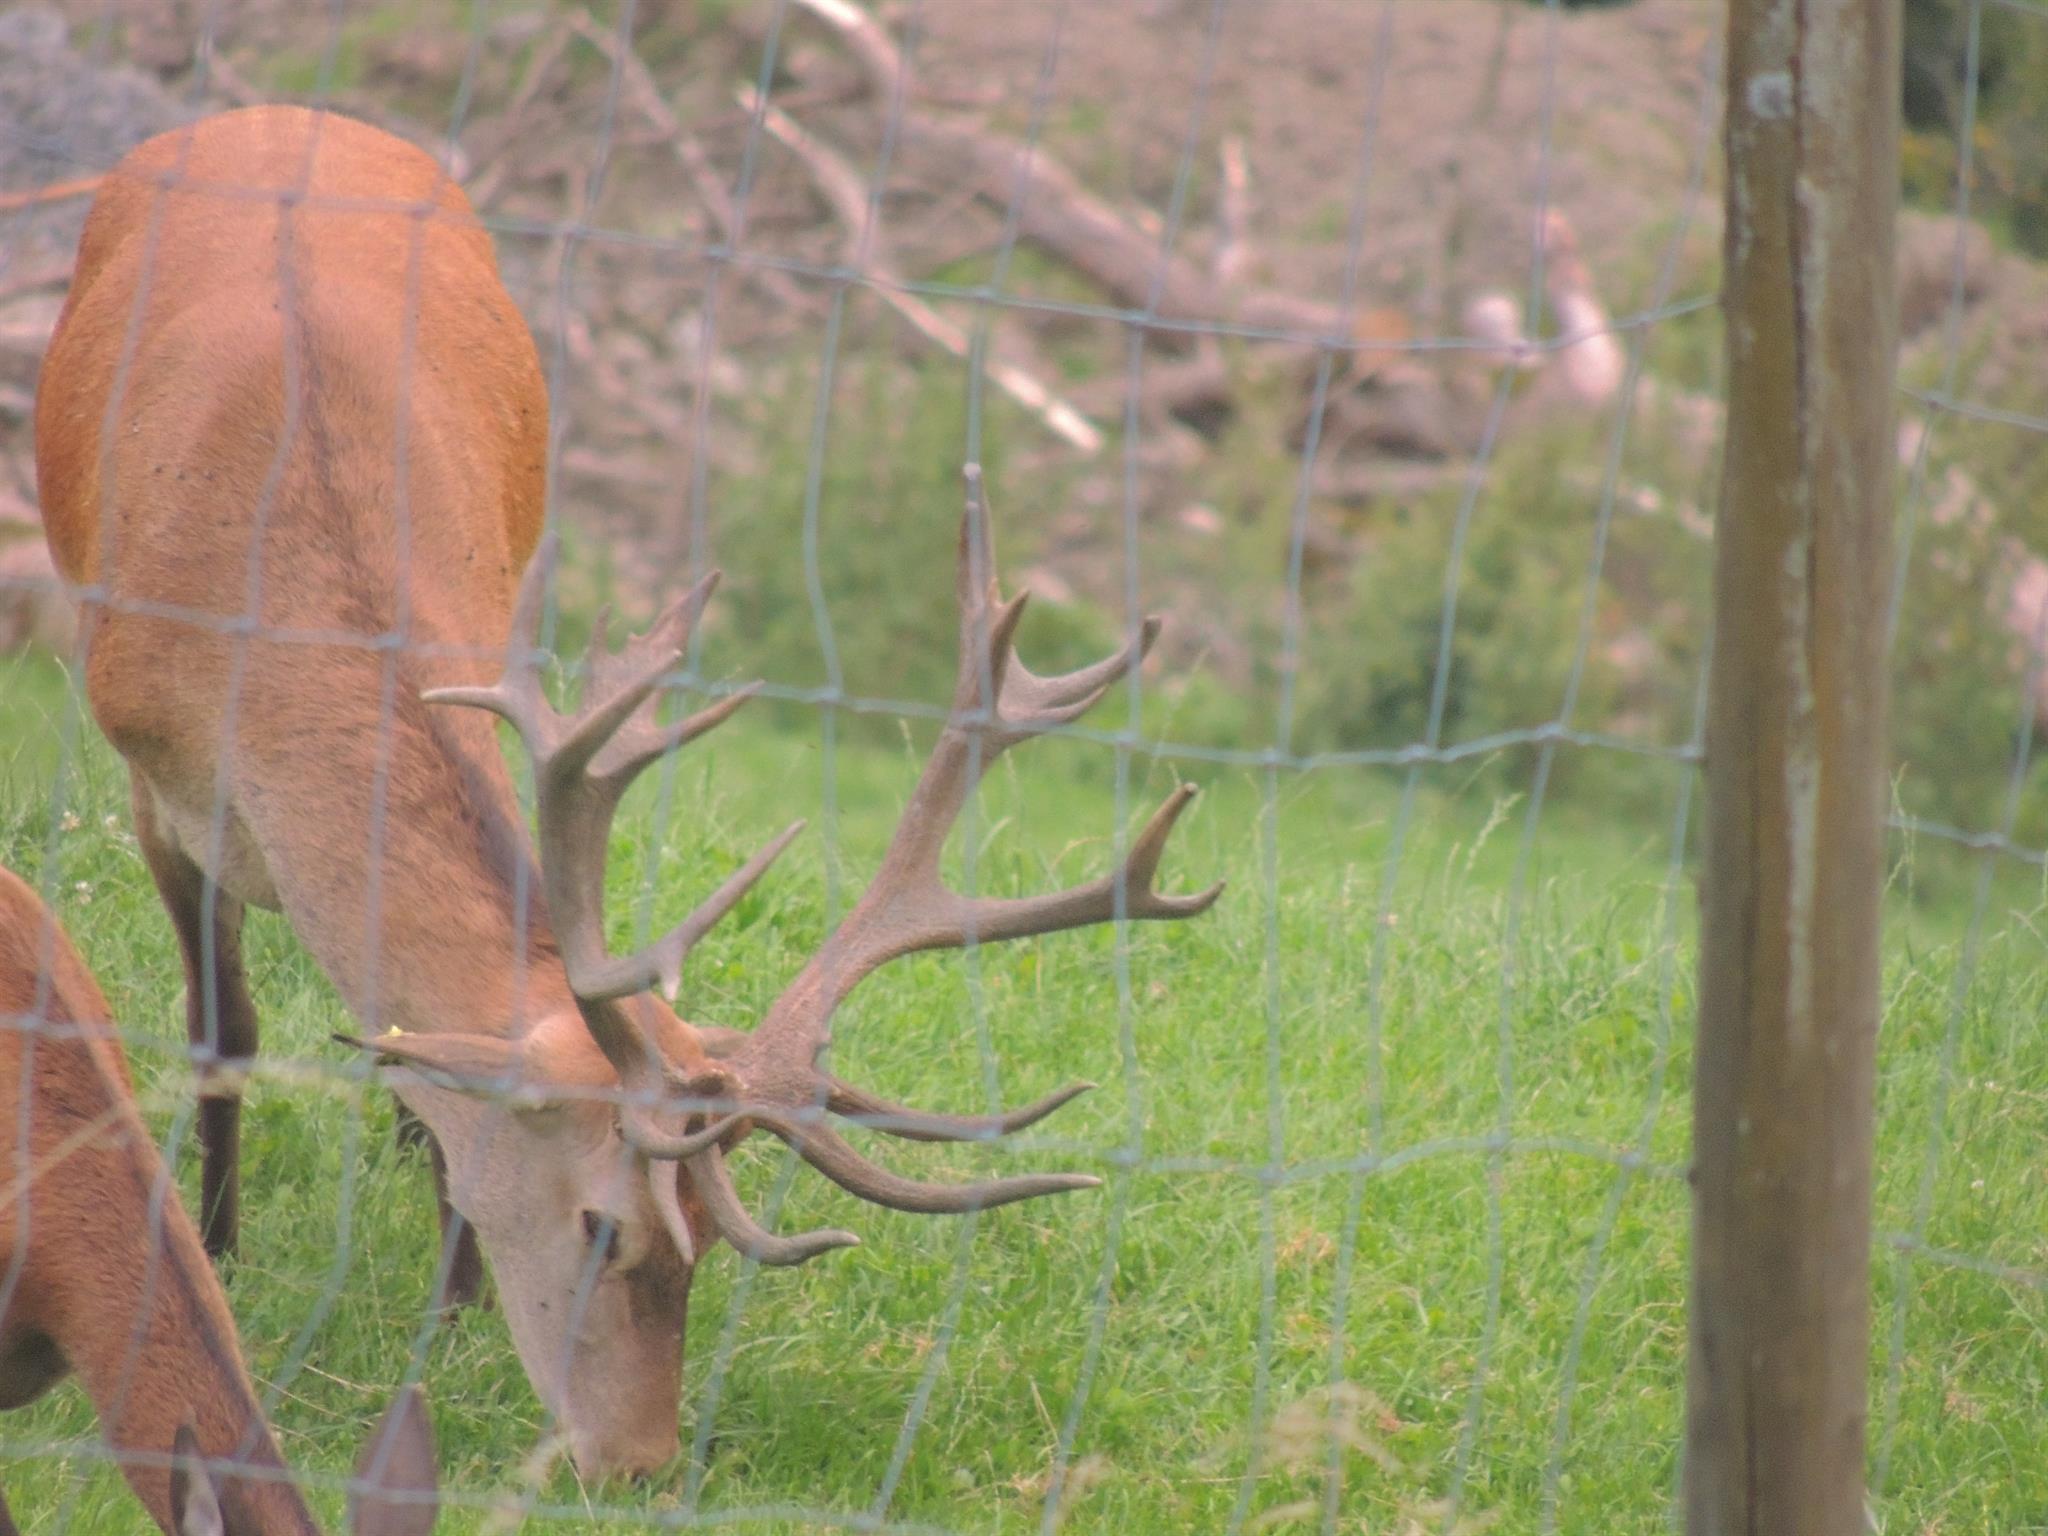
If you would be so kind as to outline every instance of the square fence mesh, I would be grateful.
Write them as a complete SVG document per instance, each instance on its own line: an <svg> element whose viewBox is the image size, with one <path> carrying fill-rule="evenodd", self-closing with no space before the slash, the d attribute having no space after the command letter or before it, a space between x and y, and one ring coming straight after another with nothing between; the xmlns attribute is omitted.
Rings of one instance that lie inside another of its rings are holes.
<svg viewBox="0 0 2048 1536"><path fill-rule="evenodd" d="M918 1173L1085 1169L1101 1191L936 1221L877 1212L819 1188L787 1149L735 1160L765 1226L852 1225L868 1246L785 1272L722 1249L696 1275L677 1457L644 1483L580 1479L518 1360L502 1308L440 1313L432 1191L369 1064L327 1039L407 1020L398 965L365 986L322 975L303 919L253 918L245 944L265 1046L248 1068L241 1239L226 1291L285 1463L335 1529L358 1443L394 1389L423 1384L440 1434L441 1529L1659 1531L1673 1524L1683 1386L1693 900L1718 402L1720 7L1698 0L1586 6L1482 0L625 0L617 6L95 0L0 18L0 639L0 859L38 889L103 984L161 1153L196 1213L201 1102L176 1025L179 959L130 821L124 763L96 730L75 625L124 601L106 580L62 581L43 558L30 451L32 396L92 182L143 137L263 99L363 117L433 152L489 231L548 380L547 521L563 542L539 646L577 656L601 601L640 614L719 567L726 583L662 692L715 702L760 682L761 701L713 740L663 757L628 804L610 858L616 947L645 942L794 813L813 830L688 963L680 1010L698 1023L750 1028L862 890L950 704L950 569L963 466L983 464L1011 586L1037 593L1022 652L1078 661L1167 620L1158 658L995 771L964 812L954 884L1012 897L1091 877L1130 851L1135 814L1183 780L1203 785L1163 885L1230 887L1196 922L1112 931L911 962L841 1011L834 1061L904 1097L993 1108L1081 1075L1106 1086L1026 1138L909 1157ZM2048 44L2048 13L2022 0L1960 0L1927 12L1909 128L1902 254L1902 525L1893 601L1899 754L1882 1053L1871 1511L1884 1530L2017 1529L2048 1504L2039 1384L2048 1361L2039 920L2048 823L2033 746L2048 651L2048 574L2029 494L2048 405L2025 362L2048 292L2026 248L2025 152L2048 125L2013 83ZM141 1528L101 1418L69 1388L0 1423L13 1516L30 1533ZM412 626L274 619L254 546L218 609L150 611L250 654L360 652L393 680L351 718L386 739L414 673L453 654ZM63 1173L15 1159L7 1298L23 1290L38 1195ZM48 928L18 1038L64 1041ZM379 946L397 876L322 918ZM203 835L216 854L237 826L224 772ZM101 1316L132 1371L149 1351L141 1323ZM379 756L378 817L404 805ZM216 739L241 740L233 681ZM606 1284L595 1245L575 1306Z"/></svg>

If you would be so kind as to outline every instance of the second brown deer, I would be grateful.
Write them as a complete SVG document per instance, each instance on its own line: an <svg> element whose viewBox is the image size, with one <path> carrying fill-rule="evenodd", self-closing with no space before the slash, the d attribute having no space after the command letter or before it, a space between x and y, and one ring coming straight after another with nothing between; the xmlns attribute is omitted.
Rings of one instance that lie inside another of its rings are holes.
<svg viewBox="0 0 2048 1536"><path fill-rule="evenodd" d="M0 1409L22 1407L74 1372L94 1403L108 1449L153 1520L173 1536L317 1536L319 1528L287 1473L248 1377L225 1296L134 1103L127 1068L105 997L48 909L17 876L0 868L0 1099L9 1127L0 1137ZM402 1393L364 1448L351 1524L355 1536L424 1536L434 1527L435 1451L417 1389ZM0 1498L0 1536L17 1530Z"/></svg>

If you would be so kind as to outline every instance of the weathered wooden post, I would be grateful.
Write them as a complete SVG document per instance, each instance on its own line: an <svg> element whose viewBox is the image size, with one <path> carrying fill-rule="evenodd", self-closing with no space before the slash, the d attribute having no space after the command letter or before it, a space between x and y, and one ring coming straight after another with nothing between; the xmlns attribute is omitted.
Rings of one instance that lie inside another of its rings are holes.
<svg viewBox="0 0 2048 1536"><path fill-rule="evenodd" d="M1879 1009L1879 905L1884 869L1886 698L1884 639L1893 510L1895 316L1893 234L1898 174L1900 0L1730 0L1727 66L1725 282L1728 396L1726 459L1718 520L1702 906L1685 1503L1689 1536L1859 1536L1863 1526L1875 1043Z"/></svg>

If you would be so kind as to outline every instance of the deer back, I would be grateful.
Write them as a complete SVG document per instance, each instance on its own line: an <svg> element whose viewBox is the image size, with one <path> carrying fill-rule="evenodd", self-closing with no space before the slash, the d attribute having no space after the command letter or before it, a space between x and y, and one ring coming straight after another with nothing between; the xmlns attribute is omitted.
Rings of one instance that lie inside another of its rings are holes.
<svg viewBox="0 0 2048 1536"><path fill-rule="evenodd" d="M83 231L74 276L38 389L37 453L48 538L63 575L77 584L106 580L140 601L187 602L202 613L239 613L251 550L313 558L310 565L265 559L265 624L304 628L315 610L359 602L365 573L407 582L422 609L417 621L463 642L501 644L514 584L540 533L547 399L529 334L498 278L492 245L460 190L425 152L350 118L289 107L258 107L211 117L144 142L107 175ZM331 513L350 505L358 548L341 548ZM323 515L324 540L303 538L307 493ZM390 492L428 509L399 530ZM284 529L273 549L258 541L259 523Z"/></svg>
<svg viewBox="0 0 2048 1536"><path fill-rule="evenodd" d="M87 690L96 720L133 769L172 838L238 897L286 911L350 1001L363 1006L378 963L363 927L372 861L391 881L392 912L421 912L410 891L430 893L438 939L394 937L394 968L424 979L406 1019L499 1002L473 982L513 958L505 913L526 851L515 798L489 726L424 709L418 691L486 675L502 655L514 588L541 529L547 405L532 338L498 278L491 243L460 191L426 153L345 116L264 106L211 117L143 143L108 174L84 228L75 276L38 385L35 446L47 537L62 574L83 587ZM442 975L428 950L471 956L468 975Z"/></svg>

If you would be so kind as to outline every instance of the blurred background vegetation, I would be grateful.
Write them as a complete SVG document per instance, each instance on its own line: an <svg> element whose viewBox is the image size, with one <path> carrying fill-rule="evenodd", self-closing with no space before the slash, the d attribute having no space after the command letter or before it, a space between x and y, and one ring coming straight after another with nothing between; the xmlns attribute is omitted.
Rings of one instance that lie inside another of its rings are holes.
<svg viewBox="0 0 2048 1536"><path fill-rule="evenodd" d="M1112 698L1088 724L1142 735L1131 794L1206 779L1176 867L1242 893L1183 938L1148 940L1133 1002L1103 948L981 962L1006 1010L1001 1058L1047 1076L1119 1068L1104 1021L1131 1019L1132 1108L1163 1155L1264 1159L1273 1104L1310 1156L1353 1143L1361 1039L1389 1030L1388 1145L1566 1128L1682 1166L1687 1052L1690 892L1667 843L1688 812L1708 609L1720 418L1717 0L1098 0L859 0L348 0L94 0L0 12L0 194L101 171L138 138L201 112L265 99L323 101L438 153L484 217L548 368L559 430L552 504L571 544L557 640L573 653L601 600L641 617L706 564L726 571L696 664L708 679L766 678L772 697L686 760L676 827L636 825L614 867L692 889L798 808L821 829L706 958L714 1007L750 1018L818 925L843 836L851 870L873 855L952 677L951 561L963 460L985 463L1007 574L1035 593L1023 654L1049 668L1109 646L1147 610L1170 621L1134 713ZM1627 1210L1596 1319L1583 1249L1611 1170L1561 1158L1507 1166L1509 1248L1483 1271L1490 1157L1340 1211L1321 1180L1281 1191L1264 1300L1257 1237L1276 1209L1252 1182L1140 1185L1090 1430L1117 1466L1074 1529L1217 1529L1237 1478L1260 1309L1278 1334L1276 1402L1322 1378L1333 1231L1361 1234L1352 1357L1388 1376L1402 1455L1441 1486L1491 1315L1504 1327L1472 1503L1535 1530L1562 1433L1559 1363L1588 1350L1560 1529L1664 1530L1668 1467L1645 1481L1639 1449L1676 1412L1683 1180L1659 1177ZM2048 848L2048 796L2033 739L2047 715L2048 6L1909 0L1899 284L1903 344L1893 710L1900 814ZM1908 827L1893 844L1881 1224L1909 1228L1945 1122L1955 1143L1928 1243L1964 1260L1911 1270L1897 1528L2007 1530L2041 1508L2041 1120L2040 871ZM916 1255L923 1290L897 1290L902 1258L790 1277L741 1346L787 1368L745 1371L723 1407L713 1506L799 1493L853 1510L877 1482L952 1275L951 1236L923 1228L868 1251ZM1048 1488L1019 1384L1067 1380L1112 1205L989 1249L937 1408L912 1466L912 1518L1036 1530ZM0 832L21 867L61 854L71 915L113 961L118 1005L171 1039L176 960L122 823L120 774L52 662L0 662ZM40 549L27 438L35 375L83 211L77 203L0 211L0 586ZM983 791L996 875L1022 886L1095 855L1118 810L1116 753L1084 740L1045 744ZM344 1106L317 1124L280 1092L266 1122L295 1155L254 1158L294 1239L272 1251L279 1276L327 1271ZM459 1481L492 1484L532 1408L492 1322L469 1321L452 1371L469 1389L443 1417ZM935 965L878 1006L895 1028L847 1034L905 1088L981 1060ZM292 985L272 1041L311 1055L344 1020L305 959L272 928L264 965ZM365 1393L340 1377L315 1386L319 1465L345 1466ZM347 1377L392 1381L401 1356L368 1321L421 1272L358 1299ZM364 1201L394 1232L430 1229L425 1182L376 1135L373 1171L412 1202ZM311 1281L244 1316L259 1360L283 1355ZM966 341L1072 408L1080 432L968 366ZM1073 1134L1100 1146L1124 1132L1125 1084L1109 1080ZM1374 1529L1410 1529L1407 1486L1367 1493ZM877 1391L819 1392L852 1370L897 1375ZM1265 1076L1253 1063L1261 1027L1287 1039ZM0 650L30 627L0 601ZM884 1339L849 1359L856 1318ZM1072 238L1085 211L1111 251Z"/></svg>
<svg viewBox="0 0 2048 1536"><path fill-rule="evenodd" d="M1975 175L1972 192L1976 215L2016 249L2036 257L2048 255L2048 34L2029 7L1973 4L1973 0L1906 0L1903 174L1904 195L1915 204L1939 210L1953 204L1959 146L1967 122Z"/></svg>
<svg viewBox="0 0 2048 1536"><path fill-rule="evenodd" d="M984 458L1009 569L1038 595L1025 643L1050 662L1108 644L1146 610L1170 620L1137 723L1153 739L1225 754L1459 754L1442 772L1519 793L1548 755L1547 792L1592 816L1662 819L1669 785L1641 753L1529 739L1552 726L1659 755L1691 746L1703 656L1719 419L1718 66L1722 13L1711 1L1426 0L1382 10L1341 0L1224 9L1164 0L1105 5L1062 34L1053 0L875 7L882 57L805 0L645 0L637 6L360 4L332 14L261 2L216 17L202 58L188 0L111 0L87 16L18 9L0 23L0 100L25 127L0 148L0 191L100 168L144 131L245 99L318 99L381 122L442 154L497 232L502 264L548 361L562 429L555 500L577 556L564 595L569 636L602 596L642 614L695 563L727 575L700 663L709 673L852 702L838 729L893 740L892 704L942 705L950 680L949 557L963 459ZM1898 805L1905 814L2048 846L2048 803L2031 738L2047 712L2048 465L2035 424L2048 414L2048 13L2029 5L1908 0L1900 280L1904 342L1895 721ZM0 536L34 529L26 409L78 208L0 212L17 251L43 240L53 281L0 299L0 458L21 495L0 504ZM967 367L958 342L972 337L1087 421L1084 444ZM1121 243L1118 268L1056 226L1091 201ZM1217 323L1132 332L1156 268L1169 321ZM1049 175L1018 196L1014 152L1027 138ZM907 289L955 339L903 319ZM770 85L766 118L744 91Z"/></svg>

